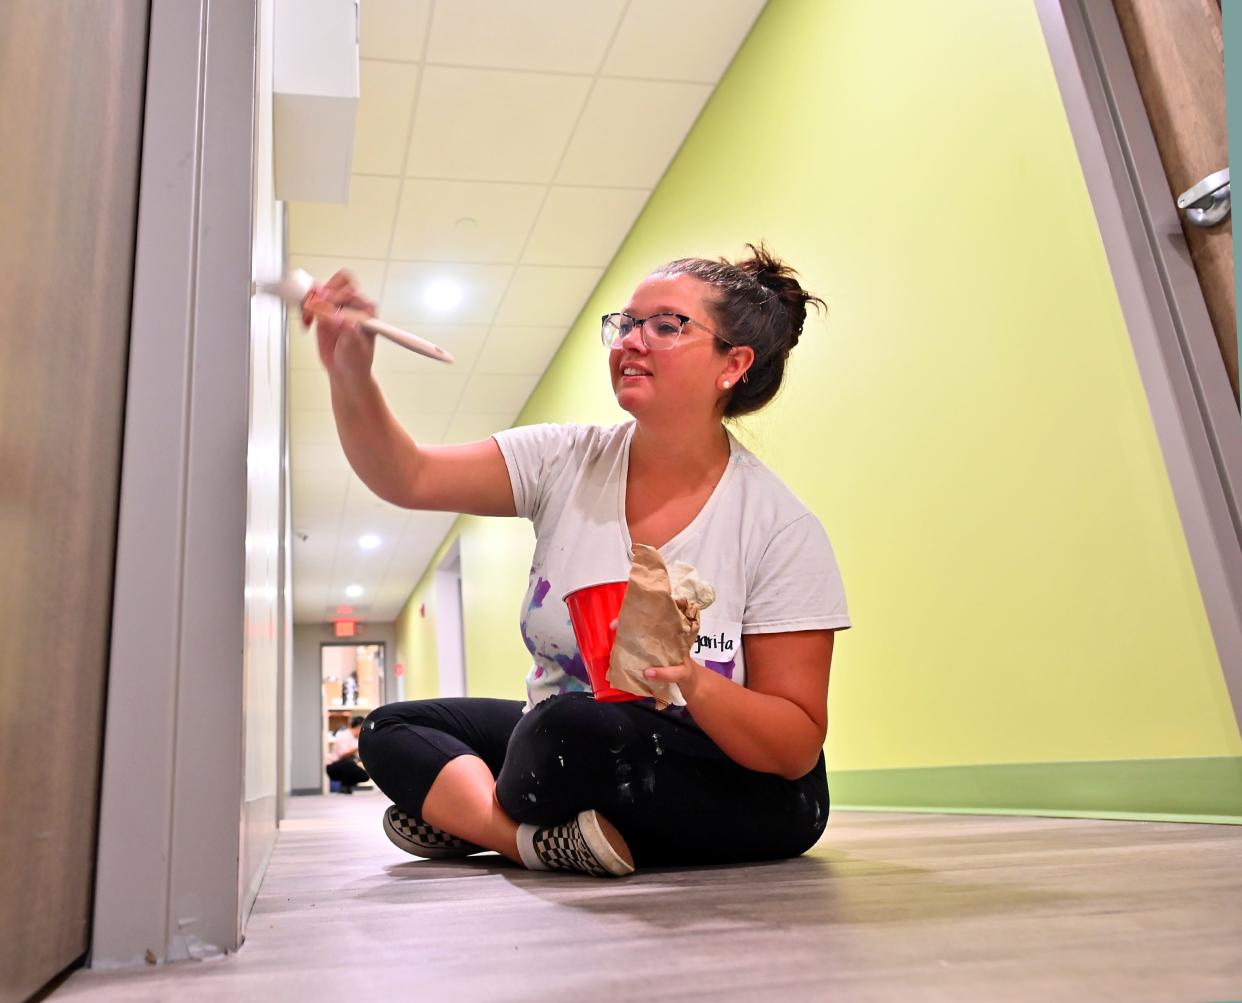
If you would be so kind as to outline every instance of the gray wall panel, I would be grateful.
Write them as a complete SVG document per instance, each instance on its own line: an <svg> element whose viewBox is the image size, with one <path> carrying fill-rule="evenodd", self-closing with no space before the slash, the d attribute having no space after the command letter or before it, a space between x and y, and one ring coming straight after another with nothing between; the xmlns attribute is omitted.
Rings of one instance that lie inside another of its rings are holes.
<svg viewBox="0 0 1242 1003"><path fill-rule="evenodd" d="M148 14L146 3L82 3L77 0L11 0L0 5L0 232L0 293L6 306L0 328L0 458L5 472L0 492L0 615L5 626L0 633L0 769L4 778L4 810L0 814L0 1001L24 999L85 952L87 945L122 438Z"/></svg>

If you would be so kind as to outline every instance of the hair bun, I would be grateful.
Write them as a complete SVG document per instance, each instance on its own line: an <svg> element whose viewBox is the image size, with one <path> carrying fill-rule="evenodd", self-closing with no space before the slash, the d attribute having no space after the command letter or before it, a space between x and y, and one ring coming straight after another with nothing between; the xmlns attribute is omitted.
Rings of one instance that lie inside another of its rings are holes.
<svg viewBox="0 0 1242 1003"><path fill-rule="evenodd" d="M744 345L755 353L742 381L729 388L722 414L725 420L756 412L770 402L782 387L790 350L799 342L809 305L826 310L823 300L802 288L795 270L774 255L762 242L758 245L748 244L749 255L735 262L725 257L710 259L694 257L671 260L652 273L652 277L668 278L687 275L711 287L705 300L717 332L716 352L722 356Z"/></svg>
<svg viewBox="0 0 1242 1003"><path fill-rule="evenodd" d="M785 311L789 321L787 351L791 350L799 341L806 318L808 305L814 304L823 309L825 305L822 300L804 290L797 278L797 272L772 253L764 243L745 245L752 255L735 263L736 268L753 279L762 287L775 295Z"/></svg>

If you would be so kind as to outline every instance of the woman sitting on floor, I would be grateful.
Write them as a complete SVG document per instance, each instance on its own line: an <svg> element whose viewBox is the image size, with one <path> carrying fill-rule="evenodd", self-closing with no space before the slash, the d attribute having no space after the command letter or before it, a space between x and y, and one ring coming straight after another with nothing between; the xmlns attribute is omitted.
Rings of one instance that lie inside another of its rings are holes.
<svg viewBox="0 0 1242 1003"><path fill-rule="evenodd" d="M637 867L723 863L796 856L814 844L827 824L829 797L822 750L834 631L850 627L842 581L828 537L816 516L724 427L724 420L756 412L777 394L813 297L801 288L794 272L764 249L751 247L751 256L735 263L694 258L671 261L642 280L623 310L602 318L612 391L633 420L616 426L541 425L513 428L467 446L417 446L390 413L371 371L374 343L346 312L318 320L317 337L344 451L358 476L381 498L403 507L531 519L537 539L520 625L534 664L527 677L528 701L457 697L390 704L371 712L361 734L361 755L374 782L392 801L383 825L395 845L426 858L493 850L526 867L623 876ZM657 711L652 700L612 703L594 701L562 596L584 585L628 579L635 542L658 548L666 562L687 561L715 588L717 601L702 613L699 659L646 670L647 678L679 686L686 707ZM338 272L320 292L333 303L375 313L348 273ZM810 451L826 456L825 445L807 439Z"/></svg>

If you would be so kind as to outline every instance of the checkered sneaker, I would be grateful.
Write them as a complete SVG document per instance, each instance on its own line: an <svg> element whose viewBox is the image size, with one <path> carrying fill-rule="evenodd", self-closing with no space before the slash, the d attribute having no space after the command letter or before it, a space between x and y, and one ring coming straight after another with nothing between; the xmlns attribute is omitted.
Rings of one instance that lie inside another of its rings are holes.
<svg viewBox="0 0 1242 1003"><path fill-rule="evenodd" d="M623 876L633 872L633 866L626 862L606 834L595 811L589 810L580 813L575 819L561 825L540 829L533 835L533 849L539 860L547 869L579 872L598 877Z"/></svg>
<svg viewBox="0 0 1242 1003"><path fill-rule="evenodd" d="M383 830L390 841L399 848L413 855L431 859L462 857L475 853L486 852L485 848L469 843L439 829L412 815L406 813L392 804L385 812L383 818Z"/></svg>

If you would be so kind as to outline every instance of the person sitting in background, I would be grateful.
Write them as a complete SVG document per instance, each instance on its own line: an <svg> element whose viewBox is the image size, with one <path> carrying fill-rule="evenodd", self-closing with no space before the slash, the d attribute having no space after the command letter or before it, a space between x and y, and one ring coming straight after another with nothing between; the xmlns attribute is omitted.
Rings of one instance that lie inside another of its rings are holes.
<svg viewBox="0 0 1242 1003"><path fill-rule="evenodd" d="M352 794L354 787L367 782L370 778L358 759L358 739L364 720L363 716L356 715L351 718L348 727L338 730L333 737L333 761L327 764L326 772L330 780L335 781L339 784L341 793Z"/></svg>

